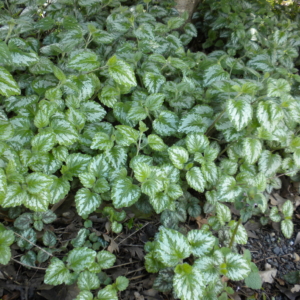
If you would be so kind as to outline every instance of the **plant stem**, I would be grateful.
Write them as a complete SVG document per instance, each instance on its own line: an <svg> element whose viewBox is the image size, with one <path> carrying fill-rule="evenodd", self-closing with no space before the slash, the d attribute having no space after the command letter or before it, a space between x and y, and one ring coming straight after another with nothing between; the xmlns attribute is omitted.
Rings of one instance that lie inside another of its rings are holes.
<svg viewBox="0 0 300 300"><path fill-rule="evenodd" d="M231 238L230 245L229 243L229 248L231 249L234 242L235 237L239 226L241 223L241 218L240 218L237 223L235 228L233 232L233 234Z"/></svg>
<svg viewBox="0 0 300 300"><path fill-rule="evenodd" d="M217 121L219 121L225 112L226 110L226 106L221 113L219 115L213 122L206 132L206 136L208 136L211 131L214 127Z"/></svg>

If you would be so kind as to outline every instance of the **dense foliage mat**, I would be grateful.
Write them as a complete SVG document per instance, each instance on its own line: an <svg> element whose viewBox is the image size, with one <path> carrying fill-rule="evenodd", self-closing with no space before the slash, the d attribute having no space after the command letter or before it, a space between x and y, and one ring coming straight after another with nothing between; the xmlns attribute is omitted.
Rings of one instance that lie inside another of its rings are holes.
<svg viewBox="0 0 300 300"><path fill-rule="evenodd" d="M149 273L159 273L153 287L164 292L171 291L181 300L224 299L232 292L223 277L236 281L246 279L246 284L260 286L258 271L248 250L242 255L237 252L236 245L247 243L247 233L242 224L257 214L264 225L270 221L279 222L285 237L291 237L293 230L293 203L287 200L282 207L268 206L268 194L281 186L281 175L297 181L300 164L300 98L297 62L300 42L299 21L295 6L284 7L259 0L231 2L225 0L205 2L199 8L198 16L201 21L195 25L186 22L187 15L179 16L172 4L147 0L137 3L113 0L62 0L55 2L13 0L0 3L0 52L0 204L3 212L14 222L12 227L5 221L0 228L0 263L7 264L11 259L10 246L15 242L23 253L19 262L28 267L42 264L47 267L44 282L53 285L77 283L80 290L76 300L117 300L117 293L127 288L128 280L120 275L113 284L104 285L99 274L114 264L116 256L105 250L97 236L90 236L91 221L88 216L96 211L109 219L111 232L121 233L126 215L124 208L132 208L148 215L160 214L162 226L152 242L146 243L145 267ZM65 257L55 257L57 237L46 225L55 221L56 215L49 209L68 195L73 195L77 212L85 221L85 226L64 250ZM203 210L209 221L199 230L188 230L180 225L189 216L197 218ZM186 48L199 31L205 52L191 52ZM228 203L240 211L240 219L233 220Z"/></svg>

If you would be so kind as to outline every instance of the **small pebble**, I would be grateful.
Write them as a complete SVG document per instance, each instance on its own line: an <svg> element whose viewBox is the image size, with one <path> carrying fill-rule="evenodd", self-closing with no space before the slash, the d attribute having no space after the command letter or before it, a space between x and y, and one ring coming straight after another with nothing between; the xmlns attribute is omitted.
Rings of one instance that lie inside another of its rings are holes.
<svg viewBox="0 0 300 300"><path fill-rule="evenodd" d="M279 255L281 253L281 249L278 247L274 247L276 248L272 248L274 249L272 250L274 254Z"/></svg>

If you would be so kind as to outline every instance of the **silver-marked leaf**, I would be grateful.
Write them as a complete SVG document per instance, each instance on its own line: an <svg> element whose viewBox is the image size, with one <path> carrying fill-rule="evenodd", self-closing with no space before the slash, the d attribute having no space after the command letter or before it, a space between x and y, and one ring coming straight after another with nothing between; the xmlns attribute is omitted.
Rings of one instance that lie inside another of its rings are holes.
<svg viewBox="0 0 300 300"><path fill-rule="evenodd" d="M226 71L224 71L220 64L216 64L209 67L204 71L204 86L209 86L213 83L217 81L219 81L229 79L230 76L229 75Z"/></svg>
<svg viewBox="0 0 300 300"><path fill-rule="evenodd" d="M68 65L69 68L77 70L81 72L86 72L91 71L99 67L100 66L100 62L95 52L90 51L86 50L74 56L69 60Z"/></svg>
<svg viewBox="0 0 300 300"><path fill-rule="evenodd" d="M107 285L107 286L99 291L97 295L97 300L118 300L117 292L116 288L111 285Z"/></svg>
<svg viewBox="0 0 300 300"><path fill-rule="evenodd" d="M212 183L212 184L216 183L216 182L218 178L218 170L214 162L210 161L203 161L201 165L201 170L204 178L208 183Z"/></svg>
<svg viewBox="0 0 300 300"><path fill-rule="evenodd" d="M114 264L116 260L116 256L108 251L104 250L103 250L97 253L97 259L99 266L100 264L101 269L106 269L111 268Z"/></svg>
<svg viewBox="0 0 300 300"><path fill-rule="evenodd" d="M199 269L202 273L206 281L213 284L219 281L220 275L219 268L220 270L219 264L220 263L213 258L205 255L195 261L193 267ZM223 262L223 258L222 260L221 264Z"/></svg>
<svg viewBox="0 0 300 300"><path fill-rule="evenodd" d="M209 141L207 137L203 134L199 133L191 133L187 135L186 140L186 144L187 148L190 153L203 152L209 145Z"/></svg>
<svg viewBox="0 0 300 300"><path fill-rule="evenodd" d="M268 91L267 96L270 97L279 97L284 94L289 93L291 89L291 87L288 81L284 79L276 79L270 78L268 81Z"/></svg>
<svg viewBox="0 0 300 300"><path fill-rule="evenodd" d="M169 157L174 166L178 168L179 169L183 169L184 165L188 160L189 156L188 152L185 148L178 146L173 146L168 149L168 151Z"/></svg>
<svg viewBox="0 0 300 300"><path fill-rule="evenodd" d="M262 146L261 142L257 139L251 138L246 137L243 141L243 150L245 157L246 162L247 162L250 164L254 164L258 159L260 155L262 150Z"/></svg>
<svg viewBox="0 0 300 300"><path fill-rule="evenodd" d="M268 72L272 71L274 69L274 65L271 60L270 56L267 54L258 54L250 60L248 61L247 66L259 71Z"/></svg>
<svg viewBox="0 0 300 300"><path fill-rule="evenodd" d="M203 193L205 188L205 180L202 173L200 168L198 167L192 167L186 174L187 183L190 184L188 185L197 191L201 193Z"/></svg>
<svg viewBox="0 0 300 300"><path fill-rule="evenodd" d="M262 153L258 162L259 170L261 172L267 177L274 175L281 165L281 157L280 155L276 153L272 154L270 151L266 150L265 149Z"/></svg>
<svg viewBox="0 0 300 300"><path fill-rule="evenodd" d="M158 117L154 120L153 125L154 130L161 136L170 136L176 134L178 129L178 124L179 120L177 115L174 113L170 111L162 111Z"/></svg>
<svg viewBox="0 0 300 300"><path fill-rule="evenodd" d="M158 192L153 196L149 198L149 201L152 206L157 214L159 214L165 210L167 209L172 210L176 209L175 208L175 204L174 202L169 196L162 192Z"/></svg>
<svg viewBox="0 0 300 300"><path fill-rule="evenodd" d="M101 105L94 101L87 101L80 104L80 110L84 113L86 117L86 121L90 123L98 122L102 121L102 120L106 114L106 112L104 108Z"/></svg>
<svg viewBox="0 0 300 300"><path fill-rule="evenodd" d="M135 86L137 85L135 75L130 65L128 64L124 61L120 59L118 59L115 55L108 60L107 65L108 66L109 74L118 84L126 86Z"/></svg>
<svg viewBox="0 0 300 300"><path fill-rule="evenodd" d="M96 178L93 174L86 172L82 172L84 173L79 174L79 176L78 176L82 185L87 188L92 188L96 180Z"/></svg>
<svg viewBox="0 0 300 300"><path fill-rule="evenodd" d="M31 194L38 194L43 191L49 189L53 182L52 178L42 173L36 172L32 173L31 173L26 177L27 189Z"/></svg>
<svg viewBox="0 0 300 300"><path fill-rule="evenodd" d="M43 131L34 136L34 137L31 142L32 146L32 149L37 152L48 152L52 149L56 142L55 135L53 132L49 131Z"/></svg>
<svg viewBox="0 0 300 300"><path fill-rule="evenodd" d="M124 165L127 159L127 155L126 150L122 147L114 147L108 151L105 152L105 157L111 166L115 168L119 168L123 165Z"/></svg>
<svg viewBox="0 0 300 300"><path fill-rule="evenodd" d="M167 146L164 142L159 136L154 134L150 134L147 138L149 146L154 150L157 151L163 151L167 149Z"/></svg>
<svg viewBox="0 0 300 300"><path fill-rule="evenodd" d="M206 282L202 273L200 270L186 263L180 264L175 268L175 275L173 281L173 286L174 290L179 298L183 300L196 300L203 299L203 295L206 286Z"/></svg>
<svg viewBox="0 0 300 300"><path fill-rule="evenodd" d="M3 141L10 139L14 137L14 130L13 125L9 122L11 121L4 120L0 120L0 140L4 140Z"/></svg>
<svg viewBox="0 0 300 300"><path fill-rule="evenodd" d="M93 212L99 207L101 203L101 199L99 194L91 192L88 188L82 188L77 191L77 192L75 196L75 200L76 206L77 211L80 216L84 216L88 215Z"/></svg>
<svg viewBox="0 0 300 300"><path fill-rule="evenodd" d="M4 68L0 66L0 94L7 97L15 95L20 95L21 91L19 87L14 79L10 73Z"/></svg>
<svg viewBox="0 0 300 300"><path fill-rule="evenodd" d="M126 143L128 146L133 143L136 143L140 135L139 131L136 130L129 126L125 125L118 125L114 127L116 127L119 133L121 133L121 134L126 142Z"/></svg>
<svg viewBox="0 0 300 300"><path fill-rule="evenodd" d="M56 118L51 121L50 127L52 128L56 138L57 142L61 145L67 146L71 145L77 141L79 136L77 132L71 123L66 120L60 118Z"/></svg>
<svg viewBox="0 0 300 300"><path fill-rule="evenodd" d="M237 196L241 193L242 190L241 187L237 186L235 179L231 176L223 176L222 178L221 176L218 186L218 200L221 201L229 202L233 202Z"/></svg>
<svg viewBox="0 0 300 300"><path fill-rule="evenodd" d="M5 208L8 207L14 207L19 206L23 204L27 196L27 195L26 191L22 188L20 184L16 183L12 184L9 184L7 187L7 191L5 195L4 199L0 199L1 206Z"/></svg>
<svg viewBox="0 0 300 300"><path fill-rule="evenodd" d="M289 239L292 236L294 228L294 224L293 224L292 220L287 219L282 221L281 222L281 229L284 236Z"/></svg>
<svg viewBox="0 0 300 300"><path fill-rule="evenodd" d="M178 131L181 132L188 134L191 133L205 133L205 132L210 124L211 123L207 118L203 118L200 114L196 113L188 113L180 119Z"/></svg>
<svg viewBox="0 0 300 300"><path fill-rule="evenodd" d="M114 143L109 136L109 135L103 132L98 132L94 135L92 143L90 147L92 149L106 150L110 150L113 147Z"/></svg>
<svg viewBox="0 0 300 300"><path fill-rule="evenodd" d="M166 228L162 228L159 233L158 236L157 244L155 248L155 257L166 266L171 267L175 266L182 260L190 256L191 252L191 248L187 239L184 235L175 230Z"/></svg>
<svg viewBox="0 0 300 300"><path fill-rule="evenodd" d="M166 94L158 93L154 93L147 97L145 101L145 105L150 111L154 111L159 109L162 105L164 101L165 95Z"/></svg>
<svg viewBox="0 0 300 300"><path fill-rule="evenodd" d="M66 166L63 166L61 171L63 175L69 178L74 176L78 176L83 172L85 172L88 165L91 159L89 155L78 153L73 153L68 156L66 160Z"/></svg>
<svg viewBox="0 0 300 300"><path fill-rule="evenodd" d="M12 57L12 63L13 65L18 67L23 66L30 66L38 62L39 60L38 56L36 53L32 52L31 53L25 52L15 49L10 49L11 59Z"/></svg>
<svg viewBox="0 0 300 300"><path fill-rule="evenodd" d="M95 251L86 247L77 247L69 252L68 255L67 259L68 267L75 271L75 272L79 272L89 268L95 260L96 255Z"/></svg>
<svg viewBox="0 0 300 300"><path fill-rule="evenodd" d="M290 200L286 200L282 207L282 213L283 213L285 218L290 217L292 217L293 213L293 205L291 201Z"/></svg>
<svg viewBox="0 0 300 300"><path fill-rule="evenodd" d="M62 177L59 178L55 176L53 178L53 182L49 190L50 190L51 198L50 203L53 204L57 203L67 195L70 189L70 185L69 181Z"/></svg>
<svg viewBox="0 0 300 300"><path fill-rule="evenodd" d="M100 284L100 281L97 275L92 273L89 271L84 271L80 273L77 282L77 284L80 290L90 290L99 288Z"/></svg>
<svg viewBox="0 0 300 300"><path fill-rule="evenodd" d="M119 178L121 179L117 179L113 182L112 189L112 193L111 195L115 208L129 207L130 206L137 202L141 195L141 191L139 186L132 184L132 181L128 178Z"/></svg>
<svg viewBox="0 0 300 300"><path fill-rule="evenodd" d="M85 114L77 109L75 109L72 107L71 107L66 111L65 116L66 114L66 119L78 130L82 130L85 124L86 120Z"/></svg>
<svg viewBox="0 0 300 300"><path fill-rule="evenodd" d="M94 299L93 295L90 291L84 290L85 291L80 291L76 298L74 299L77 300L92 300Z"/></svg>
<svg viewBox="0 0 300 300"><path fill-rule="evenodd" d="M256 115L259 122L261 126L267 130L267 132L272 132L274 129L276 125L283 117L284 116L281 107L275 103L270 101L260 101L257 108Z"/></svg>
<svg viewBox="0 0 300 300"><path fill-rule="evenodd" d="M27 197L25 197L23 204L28 208L34 211L41 212L48 210L48 207L50 203L51 199L51 195L49 191L45 190L44 190L37 194L35 194L27 193Z"/></svg>
<svg viewBox="0 0 300 300"><path fill-rule="evenodd" d="M225 225L225 223L230 221L231 219L231 214L230 210L226 205L221 203L217 203L216 207L217 217L217 218L221 225Z"/></svg>
<svg viewBox="0 0 300 300"><path fill-rule="evenodd" d="M149 72L147 72L143 77L143 82L147 89L150 94L157 93L158 93L162 85L165 83L166 79L163 75Z"/></svg>
<svg viewBox="0 0 300 300"><path fill-rule="evenodd" d="M247 244L248 239L248 235L246 230L244 226L241 224L240 223L236 231L237 222L233 221L230 221L228 225L230 226L230 236L231 238L233 234L235 234L234 241L239 244Z"/></svg>
<svg viewBox="0 0 300 300"><path fill-rule="evenodd" d="M236 130L239 131L246 127L248 125L252 118L252 108L251 104L244 99L240 99L236 100L232 99L229 99L226 107L228 116L230 120L233 124Z"/></svg>
<svg viewBox="0 0 300 300"><path fill-rule="evenodd" d="M65 266L64 262L55 257L54 256L51 260L50 264L47 268L45 275L44 281L46 284L55 285L59 285L64 283L68 281L71 275L69 269Z"/></svg>
<svg viewBox="0 0 300 300"><path fill-rule="evenodd" d="M251 269L247 261L241 255L234 253L230 253L225 256L226 263L226 267L227 271L226 276L232 280L238 281L243 279L250 273Z"/></svg>
<svg viewBox="0 0 300 300"><path fill-rule="evenodd" d="M211 251L216 241L216 239L212 234L211 232L207 232L202 230L192 230L188 232L187 238L191 246L192 250L192 254L195 256L199 256L199 257L207 254Z"/></svg>
<svg viewBox="0 0 300 300"><path fill-rule="evenodd" d="M278 211L278 208L275 206L273 206L270 211L269 218L274 222L279 222L281 221L281 217Z"/></svg>

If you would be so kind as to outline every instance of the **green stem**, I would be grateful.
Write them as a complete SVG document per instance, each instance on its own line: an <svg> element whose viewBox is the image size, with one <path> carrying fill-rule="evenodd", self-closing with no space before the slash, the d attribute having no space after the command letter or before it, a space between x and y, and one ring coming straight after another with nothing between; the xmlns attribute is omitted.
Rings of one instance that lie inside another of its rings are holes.
<svg viewBox="0 0 300 300"><path fill-rule="evenodd" d="M14 25L9 25L9 30L5 39L5 43L7 43L7 42L10 37L14 27Z"/></svg>
<svg viewBox="0 0 300 300"><path fill-rule="evenodd" d="M231 238L230 245L229 243L229 248L231 249L234 242L235 237L239 226L241 223L241 217L238 221L236 226L233 232L233 234Z"/></svg>
<svg viewBox="0 0 300 300"><path fill-rule="evenodd" d="M225 112L226 110L226 106L221 113L219 115L213 122L209 128L208 129L206 133L206 136L208 136L211 131L214 127L216 123L217 122L219 121Z"/></svg>

